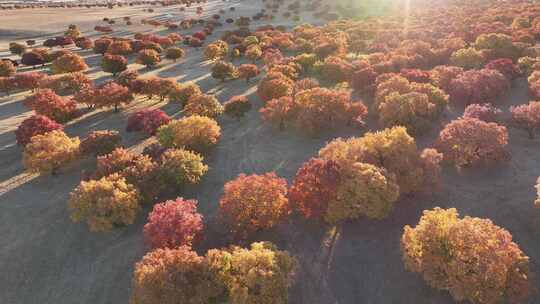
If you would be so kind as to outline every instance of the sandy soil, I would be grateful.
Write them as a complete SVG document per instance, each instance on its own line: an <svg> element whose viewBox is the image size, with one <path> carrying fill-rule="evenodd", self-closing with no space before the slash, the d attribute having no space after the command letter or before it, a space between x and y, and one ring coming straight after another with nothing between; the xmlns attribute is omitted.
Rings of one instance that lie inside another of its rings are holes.
<svg viewBox="0 0 540 304"><path fill-rule="evenodd" d="M533 186L540 171L540 139L530 141L524 131L510 130L510 148L513 158L507 166L471 172L458 172L449 168L444 169L444 190L433 198L403 198L394 213L383 221L362 220L345 224L337 235L334 248L328 248L328 235L324 229L296 220L254 238L272 240L301 258L303 266L298 275L298 282L291 290L290 303L382 303L453 303L448 294L431 289L416 275L406 271L401 261L399 241L404 225L417 223L422 211L435 206L456 207L461 214L489 218L512 233L517 243L531 258L531 271L540 273L540 211L532 207L535 195ZM20 103L27 93L0 97L0 241L0 303L12 304L25 303L127 303L133 265L146 252L141 237L147 209L134 225L108 233L91 233L84 224L74 224L69 219L66 204L69 193L80 181L81 169L92 170L95 160L83 160L56 177L25 174L21 161L21 148L16 145L14 131L21 121L32 114ZM242 173L262 173L275 170L279 175L291 180L299 166L334 137L359 136L365 131L343 129L312 138L293 131L280 132L262 123L257 110L262 104L254 94L256 80L250 85L238 80L221 84L210 77L208 63L201 62L202 52L187 47L187 57L176 63L166 61L156 69L140 71L164 77L174 77L181 81L194 80L206 91L214 94L223 102L233 95L246 94L256 107L241 121L224 118L219 119L223 134L218 146L206 159L211 169L200 185L180 195L199 200L199 209L206 217L209 237L199 248L201 252L207 248L225 245L228 241L214 216L224 183ZM104 16L115 17L131 16L135 19L151 16L163 20L168 18L178 22L184 16L177 7L159 8L151 15L142 12L142 7L108 10L31 10L4 12L0 23L0 49L5 49L9 41L34 37L44 38L64 30L69 23L77 23L88 35L97 35L91 30ZM112 129L119 130L127 147L138 150L150 141L140 135L124 132L127 115L134 110L145 107L158 107L175 117L181 116L179 105L140 100L119 113L108 111L92 111L69 123L65 129L71 136L84 136L89 130ZM261 2L216 1L208 3L205 14L213 14L223 7L236 6L236 13L227 12L227 16L251 15L259 10ZM509 94L501 100L502 107L527 102L526 81L518 78ZM91 66L89 75L99 82L110 78L97 67L100 57L87 52L80 52ZM137 25L130 27L116 25L114 35L128 35L134 31L152 30L146 26ZM419 145L426 146L435 138L438 130L419 138ZM540 303L540 297L535 293L528 303ZM448 116L448 120L460 114L457 110ZM221 33L217 31L209 40L217 39ZM377 125L370 125L366 130L375 129ZM194 6L186 14L193 14ZM278 19L275 24L285 23ZM141 68L133 63L132 68Z"/></svg>

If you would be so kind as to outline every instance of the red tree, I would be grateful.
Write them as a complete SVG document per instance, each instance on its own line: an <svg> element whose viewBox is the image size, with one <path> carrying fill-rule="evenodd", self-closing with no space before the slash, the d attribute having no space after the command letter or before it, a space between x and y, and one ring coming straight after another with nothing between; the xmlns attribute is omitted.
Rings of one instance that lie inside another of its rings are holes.
<svg viewBox="0 0 540 304"><path fill-rule="evenodd" d="M62 130L64 126L47 117L42 115L34 115L29 118L25 119L19 126L15 132L18 145L24 146L28 143L33 136L46 133L55 130Z"/></svg>

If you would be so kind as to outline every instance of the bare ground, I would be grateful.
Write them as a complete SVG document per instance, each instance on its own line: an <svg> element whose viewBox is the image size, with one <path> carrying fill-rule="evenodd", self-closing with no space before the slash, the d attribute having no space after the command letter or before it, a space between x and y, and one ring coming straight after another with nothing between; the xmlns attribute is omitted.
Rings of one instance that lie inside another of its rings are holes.
<svg viewBox="0 0 540 304"><path fill-rule="evenodd" d="M448 293L431 289L416 275L406 271L401 261L399 241L404 225L417 223L423 210L437 206L457 208L461 214L489 218L512 233L516 241L531 259L531 269L535 275L540 272L540 210L531 207L535 197L534 185L540 172L540 139L530 140L525 132L510 129L510 146L512 161L507 165L485 170L458 172L451 168L444 169L444 190L433 198L414 197L402 199L393 214L383 221L360 220L346 224L334 234L312 224L296 219L272 231L256 236L257 240L271 240L298 256L302 262L296 283L291 289L290 303L382 303L453 303ZM141 232L148 209L140 216L134 225L108 233L91 233L84 224L75 224L70 221L66 205L69 193L80 181L81 169L92 170L95 160L83 160L68 169L59 177L37 176L25 173L21 163L22 149L16 145L14 131L21 121L31 115L22 105L21 101L27 93L0 97L0 242L0 303L12 304L25 303L128 303L133 264L145 254ZM259 173L274 171L290 181L301 164L316 154L325 143L335 137L360 136L364 131L377 129L374 123L364 130L345 129L310 137L295 131L280 132L262 123L257 110L262 104L254 94L256 80L250 86L239 80L221 84L209 76L209 66L201 60L201 50L187 49L187 57L176 63L165 62L155 69L143 72L164 77L175 77L180 81L195 80L205 91L216 94L222 103L233 95L246 94L256 107L241 121L221 118L222 137L217 147L206 159L211 169L201 184L178 195L197 199L208 226L207 239L198 249L202 254L206 248L227 245L229 240L214 216L224 183L242 173ZM79 24L84 32L89 31L105 16L114 17L130 16L137 18L150 16L138 6L111 10L67 10L62 11L28 10L3 13L0 25L0 47L5 49L9 41L38 37L42 40L64 30L69 23ZM150 140L124 130L128 113L143 107L158 107L176 117L181 116L179 105L141 100L118 113L107 111L90 112L65 126L71 136L84 136L89 130L116 129L122 133L124 146L139 150ZM225 2L217 1L209 4L204 14L214 14L221 8L236 6L237 12L226 16L251 15L259 9L261 3ZM499 104L503 108L528 101L525 79L518 79L512 90ZM81 52L91 66L90 76L100 82L111 77L95 68L100 58L88 52ZM180 20L183 16L176 7L156 8L155 18ZM140 25L129 27L115 25L115 36L150 29ZM419 146L428 146L436 136L438 129L418 139ZM540 297L536 292L528 303L540 303ZM461 114L462 109L450 113L447 120ZM219 30L210 39L219 38ZM188 14L193 14L195 7L188 9ZM141 68L133 63L132 68ZM286 23L278 19L277 24Z"/></svg>

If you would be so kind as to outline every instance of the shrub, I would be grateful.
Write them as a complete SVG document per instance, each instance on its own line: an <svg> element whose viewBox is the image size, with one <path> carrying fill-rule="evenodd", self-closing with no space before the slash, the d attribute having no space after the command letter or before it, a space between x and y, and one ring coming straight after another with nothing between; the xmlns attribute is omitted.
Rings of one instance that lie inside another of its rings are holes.
<svg viewBox="0 0 540 304"><path fill-rule="evenodd" d="M455 78L462 74L464 70L462 68L451 66L437 66L430 72L431 78L431 82L436 86L442 89L447 92L448 92L450 85L451 81Z"/></svg>
<svg viewBox="0 0 540 304"><path fill-rule="evenodd" d="M498 97L505 93L510 88L510 83L503 74L495 70L487 69L481 70L473 70L464 72L451 81L449 87L448 91L451 103L468 105L472 103L476 103L480 102L489 103L495 102L497 97Z"/></svg>
<svg viewBox="0 0 540 304"><path fill-rule="evenodd" d="M489 62L485 65L486 70L487 69L491 69L499 71L502 74L509 80L512 80L516 78L520 75L520 72L517 66L518 65L513 64L512 59L502 58L500 59L493 60Z"/></svg>
<svg viewBox="0 0 540 304"><path fill-rule="evenodd" d="M325 220L330 223L334 223L345 220L351 219L355 219L363 215L375 219L381 219L387 216L393 208L393 205L399 196L399 186L396 184L394 176L387 174L385 170L369 164L361 163L357 162L348 167L344 167L340 181L336 191L336 195L333 200L328 203L328 208L325 216Z"/></svg>
<svg viewBox="0 0 540 304"><path fill-rule="evenodd" d="M104 72L112 73L114 77L115 76L119 73L126 70L127 68L128 62L126 58L120 55L117 55L105 54L103 58L102 59L101 66Z"/></svg>
<svg viewBox="0 0 540 304"><path fill-rule="evenodd" d="M128 225L133 223L140 209L139 202L139 194L136 188L127 182L125 178L120 175L115 173L97 180L82 181L76 189L71 193L68 204L71 219L75 222L86 221L90 230L98 232L111 230L116 227Z"/></svg>
<svg viewBox="0 0 540 304"><path fill-rule="evenodd" d="M213 60L225 58L229 50L228 44L225 41L221 40L217 40L212 43L208 44L204 51L204 56L206 60Z"/></svg>
<svg viewBox="0 0 540 304"><path fill-rule="evenodd" d="M198 94L200 95L195 95L189 98L187 105L186 104L184 108L184 112L186 116L190 116L194 115L210 117L211 118L215 118L222 114L224 109L220 102L212 95L202 94Z"/></svg>
<svg viewBox="0 0 540 304"><path fill-rule="evenodd" d="M246 112L250 110L252 106L249 100L246 96L232 96L224 105L224 110L225 114L238 119L244 116Z"/></svg>
<svg viewBox="0 0 540 304"><path fill-rule="evenodd" d="M182 149L168 149L162 154L159 172L160 179L162 184L173 186L180 189L188 185L198 184L203 176L205 175L208 170L208 166L203 163L204 158L200 154Z"/></svg>
<svg viewBox="0 0 540 304"><path fill-rule="evenodd" d="M11 43L9 43L9 49L12 54L16 55L20 55L24 53L26 51L27 47L24 45L19 43L13 42Z"/></svg>
<svg viewBox="0 0 540 304"><path fill-rule="evenodd" d="M259 242L257 243L252 243L250 249L245 249L237 247L232 247L227 250L210 250L207 254L206 259L211 268L217 275L219 282L223 282L227 289L228 296L230 303L249 303L272 304L283 304L288 303L288 289L291 284L293 273L297 266L297 261L293 258L285 251L279 251L276 246L268 242Z"/></svg>
<svg viewBox="0 0 540 304"><path fill-rule="evenodd" d="M228 78L236 78L237 76L237 69L232 63L223 61L218 61L212 66L211 70L211 74L213 78L219 79L223 82Z"/></svg>
<svg viewBox="0 0 540 304"><path fill-rule="evenodd" d="M223 296L225 289L223 285L209 266L208 262L204 258L199 256L187 246L181 246L173 249L165 248L157 249L146 254L140 262L136 263L133 277L132 286L131 303L159 303L163 304L186 303L200 304L209 303L218 303Z"/></svg>
<svg viewBox="0 0 540 304"><path fill-rule="evenodd" d="M49 89L41 89L36 93L26 98L23 102L25 106L34 110L38 114L46 116L58 122L64 122L69 120L76 115L76 105L72 100L63 98L59 96Z"/></svg>
<svg viewBox="0 0 540 304"><path fill-rule="evenodd" d="M57 74L66 73L77 72L86 70L88 67L83 58L78 55L74 54L66 54L59 57L53 61L51 66L53 73Z"/></svg>
<svg viewBox="0 0 540 304"><path fill-rule="evenodd" d="M0 60L0 77L9 77L13 76L16 72L16 68L14 64L9 60Z"/></svg>
<svg viewBox="0 0 540 304"><path fill-rule="evenodd" d="M328 209L328 205L330 201L334 201L337 193L337 188L340 182L342 169L337 162L330 160L325 160L317 158L313 158L303 164L297 172L294 178L293 184L289 190L288 196L291 206L305 217L310 219L323 220Z"/></svg>
<svg viewBox="0 0 540 304"><path fill-rule="evenodd" d="M515 127L526 130L528 132L530 139L534 138L537 129L540 128L540 101L532 101L527 104L525 104L509 108L512 115L512 123Z"/></svg>
<svg viewBox="0 0 540 304"><path fill-rule="evenodd" d="M377 132L369 132L360 138L351 138L347 140L339 138L332 141L319 151L319 157L326 160L333 160L344 167L349 167L356 162L367 163L385 169L390 173L395 175L400 193L405 194L420 192L431 192L438 189L425 186L428 184L439 184L440 177L437 173L440 169L437 161L437 157L429 157L422 158L420 151L418 151L414 138L409 135L404 127L395 127Z"/></svg>
<svg viewBox="0 0 540 304"><path fill-rule="evenodd" d="M466 48L455 51L451 56L450 59L451 64L465 69L478 69L482 67L485 63L485 59L482 52L478 51L473 48Z"/></svg>
<svg viewBox="0 0 540 304"><path fill-rule="evenodd" d="M458 167L472 166L480 164L491 164L509 160L510 154L505 148L508 142L508 135L506 127L472 118L462 118L453 121L446 125L444 129L440 132L437 144L438 149L444 154L444 158Z"/></svg>
<svg viewBox="0 0 540 304"><path fill-rule="evenodd" d="M135 99L129 89L112 81L109 81L104 83L99 87L95 91L95 105L98 107L114 107L114 111L117 112L118 110L118 106L131 103Z"/></svg>
<svg viewBox="0 0 540 304"><path fill-rule="evenodd" d="M492 60L502 58L508 58L514 61L520 57L520 51L518 47L514 44L511 37L507 35L498 33L491 33L487 34L482 34L477 37L474 46L478 50L482 50L488 60Z"/></svg>
<svg viewBox="0 0 540 304"><path fill-rule="evenodd" d="M83 154L98 156L105 155L110 153L118 147L119 147L122 139L118 132L119 131L100 130L102 131L93 131L89 133L85 139L83 139L80 145L80 149Z"/></svg>
<svg viewBox="0 0 540 304"><path fill-rule="evenodd" d="M185 52L184 51L184 50L178 47L169 47L171 48L167 48L165 52L165 57L168 59L175 61L183 57Z"/></svg>
<svg viewBox="0 0 540 304"><path fill-rule="evenodd" d="M59 124L47 117L42 115L34 115L24 120L24 121L20 124L15 132L18 145L25 146L29 143L31 138L36 135L40 135L56 130L63 130L63 125Z"/></svg>
<svg viewBox="0 0 540 304"><path fill-rule="evenodd" d="M129 42L130 41L117 40L115 41L114 41L109 45L107 49L107 53L114 55L128 55L132 53L133 51Z"/></svg>
<svg viewBox="0 0 540 304"><path fill-rule="evenodd" d="M169 99L171 102L175 102L179 103L183 105L187 104L188 100L193 96L199 95L203 93L202 92L200 88L197 84L190 82L182 84L181 84L169 92Z"/></svg>
<svg viewBox="0 0 540 304"><path fill-rule="evenodd" d="M31 52L26 52L22 55L21 62L23 64L29 66L34 66L41 65L45 64L46 60L45 59L41 53L34 51L29 51Z"/></svg>
<svg viewBox="0 0 540 304"><path fill-rule="evenodd" d="M432 287L443 290L448 290L456 301L462 301L467 300L473 303L496 303L500 302L517 303L522 302L528 293L529 259L512 240L512 237L508 231L493 224L490 220L467 217L460 219L456 209L444 209L437 208L425 211L416 227L405 226L401 241L401 249L406 269L421 274L426 282Z"/></svg>
<svg viewBox="0 0 540 304"><path fill-rule="evenodd" d="M197 212L197 200L184 200L182 197L175 200L170 200L155 205L148 216L148 222L144 227L144 233L145 243L151 248L174 248L182 246L191 246L201 238L203 227L203 216Z"/></svg>
<svg viewBox="0 0 540 304"><path fill-rule="evenodd" d="M463 113L463 118L475 118L487 122L497 122L501 121L502 111L491 104L487 103L488 104L471 104L465 108L464 115Z"/></svg>
<svg viewBox="0 0 540 304"><path fill-rule="evenodd" d="M161 110L157 109L144 109L133 113L129 116L127 124L126 131L131 132L142 131L149 135L154 135L159 127L166 124L170 122L171 118L167 114Z"/></svg>
<svg viewBox="0 0 540 304"><path fill-rule="evenodd" d="M219 139L221 130L216 121L211 118L195 115L177 120L173 120L168 124L160 127L156 134L160 143L165 147L172 148L172 147L179 148L185 147L185 148L200 152L203 152L216 144Z"/></svg>
<svg viewBox="0 0 540 304"><path fill-rule="evenodd" d="M226 183L224 187L224 192L220 200L220 213L223 218L228 224L232 233L240 237L244 237L261 229L268 229L273 227L286 217L289 213L289 206L287 196L287 180L277 177L276 173L267 173L263 175L252 174L248 176L241 174L235 179Z"/></svg>
<svg viewBox="0 0 540 304"><path fill-rule="evenodd" d="M140 51L139 50L138 55L136 61L137 63L150 67L154 66L160 62L161 60L159 53L154 50L148 49L144 49Z"/></svg>
<svg viewBox="0 0 540 304"><path fill-rule="evenodd" d="M85 50L90 49L92 49L94 46L94 42L89 38L85 37L81 37L75 40L75 45L81 49Z"/></svg>
<svg viewBox="0 0 540 304"><path fill-rule="evenodd" d="M238 77L242 79L246 79L246 83L249 83L250 79L255 77L259 75L259 70L257 66L252 64L243 64L238 67Z"/></svg>
<svg viewBox="0 0 540 304"><path fill-rule="evenodd" d="M431 127L431 123L437 118L436 108L434 104L430 103L427 95L417 92L413 92L402 94L396 92L388 95L378 108L379 114L379 120L384 127L390 127L398 125L405 126L409 132L414 134L423 132Z"/></svg>
<svg viewBox="0 0 540 304"><path fill-rule="evenodd" d="M130 88L131 86L131 82L138 78L140 76L139 75L138 71L134 70L124 70L123 72L119 73L116 77L115 81L119 84L126 87Z"/></svg>
<svg viewBox="0 0 540 304"><path fill-rule="evenodd" d="M113 42L113 40L108 38L99 38L94 41L94 44L93 49L94 53L104 55L107 51L109 47Z"/></svg>
<svg viewBox="0 0 540 304"><path fill-rule="evenodd" d="M263 53L261 47L258 45L251 45L247 47L245 53L246 58L250 59L253 62L258 61L256 60L260 59Z"/></svg>
<svg viewBox="0 0 540 304"><path fill-rule="evenodd" d="M55 175L60 167L76 159L78 155L80 142L78 137L70 138L61 130L53 130L53 131L33 136L25 147L23 154L23 164L30 172L45 173L51 173Z"/></svg>
<svg viewBox="0 0 540 304"><path fill-rule="evenodd" d="M284 96L291 96L293 92L294 83L292 80L281 73L273 72L275 73L268 73L265 78L261 80L257 88L257 93L259 97L265 102L266 102L272 99L277 99Z"/></svg>

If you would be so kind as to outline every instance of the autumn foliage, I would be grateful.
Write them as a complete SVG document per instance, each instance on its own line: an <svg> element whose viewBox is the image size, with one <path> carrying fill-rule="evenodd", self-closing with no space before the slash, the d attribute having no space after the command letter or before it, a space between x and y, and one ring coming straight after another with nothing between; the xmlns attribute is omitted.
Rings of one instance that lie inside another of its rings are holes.
<svg viewBox="0 0 540 304"><path fill-rule="evenodd" d="M49 89L43 89L26 98L23 102L25 106L34 110L38 114L46 116L58 122L65 122L76 116L76 106L73 100L59 96Z"/></svg>
<svg viewBox="0 0 540 304"><path fill-rule="evenodd" d="M204 152L217 143L221 134L221 129L215 120L202 116L194 115L177 120L173 120L169 123L159 128L156 135L160 143L165 147L173 147L180 148L184 147L199 152Z"/></svg>
<svg viewBox="0 0 540 304"><path fill-rule="evenodd" d="M183 246L192 246L201 236L203 225L203 216L197 212L197 200L184 200L182 197L175 200L171 200L161 203L155 205L148 216L148 222L144 227L144 236L146 244L152 248L173 248Z"/></svg>
<svg viewBox="0 0 540 304"><path fill-rule="evenodd" d="M244 116L246 112L250 110L252 106L249 100L246 96L232 96L224 105L224 113L230 116L238 119Z"/></svg>
<svg viewBox="0 0 540 304"><path fill-rule="evenodd" d="M401 248L405 265L408 270L421 274L426 282L434 288L448 291L457 302L467 300L473 303L520 303L527 297L529 289L529 259L512 240L511 234L506 230L497 226L487 219L467 217L460 219L456 209L444 209L436 208L432 210L426 210L416 227L405 226L401 241Z"/></svg>
<svg viewBox="0 0 540 304"><path fill-rule="evenodd" d="M191 96L184 108L184 113L188 116L196 115L209 117L214 119L223 113L224 109L220 102L218 101L216 97L212 95L202 94Z"/></svg>
<svg viewBox="0 0 540 304"><path fill-rule="evenodd" d="M450 97L450 102L454 104L463 105L468 105L472 103L484 102L485 103L493 103L497 101L496 99L507 91L510 86L509 80L502 74L499 71L490 69L484 69L480 70L473 70L467 71L459 75L449 83L448 93Z"/></svg>
<svg viewBox="0 0 540 304"><path fill-rule="evenodd" d="M24 146L29 143L31 138L36 135L44 134L56 130L62 130L64 126L47 117L42 115L33 115L22 122L19 126L15 132L18 145Z"/></svg>
<svg viewBox="0 0 540 304"><path fill-rule="evenodd" d="M530 138L534 138L536 130L540 128L540 101L532 101L527 104L511 107L510 110L512 117L512 125L516 127L527 131Z"/></svg>
<svg viewBox="0 0 540 304"><path fill-rule="evenodd" d="M232 233L239 237L244 237L259 230L272 228L285 218L289 213L289 205L287 197L287 183L285 179L279 177L274 173L267 173L263 175L248 175L241 174L235 179L226 183L224 187L224 192L219 202L221 216L229 226Z"/></svg>
<svg viewBox="0 0 540 304"><path fill-rule="evenodd" d="M118 131L100 130L102 131L93 131L88 134L81 142L80 147L81 152L84 154L96 156L105 155L110 153L118 147L120 146L121 141L121 137Z"/></svg>
<svg viewBox="0 0 540 304"><path fill-rule="evenodd" d="M208 170L208 166L203 163L204 158L200 154L182 149L167 149L162 155L160 161L159 177L162 184L173 186L181 190L184 186L196 184L200 182L201 178L205 175Z"/></svg>
<svg viewBox="0 0 540 304"><path fill-rule="evenodd" d="M159 127L168 123L171 119L166 113L161 110L157 109L144 109L133 113L128 117L127 125L126 130L129 132L135 132L142 131L149 135L154 135Z"/></svg>
<svg viewBox="0 0 540 304"><path fill-rule="evenodd" d="M76 189L71 193L68 205L70 212L71 219L76 222L85 221L91 231L109 231L116 227L128 225L133 223L140 209L139 202L139 192L134 186L128 183L125 178L118 174L114 173L97 180L82 181Z"/></svg>
<svg viewBox="0 0 540 304"><path fill-rule="evenodd" d="M25 147L23 154L23 164L31 172L56 174L61 167L67 165L78 157L79 151L80 141L78 137L72 138L68 137L62 130L53 130L53 131L33 136Z"/></svg>
<svg viewBox="0 0 540 304"><path fill-rule="evenodd" d="M488 165L507 161L510 159L510 155L506 148L508 141L508 133L506 127L494 123L490 123L473 118L463 118L453 121L446 125L444 129L440 132L437 144L438 150L444 154L445 160L452 163L457 167L465 167L479 165L483 164Z"/></svg>

